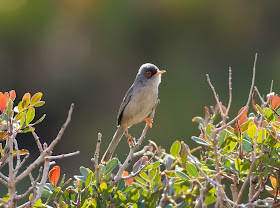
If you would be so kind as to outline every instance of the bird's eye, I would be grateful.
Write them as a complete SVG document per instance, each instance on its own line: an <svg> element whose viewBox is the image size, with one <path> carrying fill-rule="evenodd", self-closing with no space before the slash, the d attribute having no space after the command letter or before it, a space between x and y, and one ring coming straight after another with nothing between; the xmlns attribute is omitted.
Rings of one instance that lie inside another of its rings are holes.
<svg viewBox="0 0 280 208"><path fill-rule="evenodd" d="M149 71L147 71L146 74L148 77L151 77L152 73Z"/></svg>

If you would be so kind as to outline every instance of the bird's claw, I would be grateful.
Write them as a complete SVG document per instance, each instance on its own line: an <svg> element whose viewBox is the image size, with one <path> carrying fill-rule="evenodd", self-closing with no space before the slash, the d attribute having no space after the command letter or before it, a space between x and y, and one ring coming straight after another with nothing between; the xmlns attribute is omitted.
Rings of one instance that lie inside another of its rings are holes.
<svg viewBox="0 0 280 208"><path fill-rule="evenodd" d="M149 118L145 118L144 121L146 121L146 122L150 128L152 128L153 120Z"/></svg>

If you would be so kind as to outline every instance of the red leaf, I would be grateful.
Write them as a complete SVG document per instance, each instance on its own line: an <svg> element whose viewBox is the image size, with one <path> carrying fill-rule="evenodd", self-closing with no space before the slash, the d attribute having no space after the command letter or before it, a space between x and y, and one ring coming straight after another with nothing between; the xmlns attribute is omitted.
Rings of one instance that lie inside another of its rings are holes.
<svg viewBox="0 0 280 208"><path fill-rule="evenodd" d="M220 104L224 115L226 113L227 109L224 105L222 105L221 101ZM215 111L220 110L219 106L220 105L216 104L215 109Z"/></svg>
<svg viewBox="0 0 280 208"><path fill-rule="evenodd" d="M9 99L9 94L10 93L6 92L4 94L6 102L7 103Z"/></svg>
<svg viewBox="0 0 280 208"><path fill-rule="evenodd" d="M60 167L58 166L54 166L49 172L49 180L54 187L56 187L56 185L60 176Z"/></svg>
<svg viewBox="0 0 280 208"><path fill-rule="evenodd" d="M246 108L243 113L242 113L238 119L238 124L241 125L247 121L248 119L247 115L249 107L247 106L242 107L239 111L238 114L238 115L242 112L244 108Z"/></svg>
<svg viewBox="0 0 280 208"><path fill-rule="evenodd" d="M132 185L133 181L133 178L130 178L125 180L125 184L128 186ZM128 172L126 171L124 171L122 175L124 177L125 176L129 176Z"/></svg>
<svg viewBox="0 0 280 208"><path fill-rule="evenodd" d="M272 103L272 108L275 110L279 107L280 103L280 97L278 95L274 95L272 99L271 105Z"/></svg>
<svg viewBox="0 0 280 208"><path fill-rule="evenodd" d="M12 90L9 92L10 98L13 102L14 101L16 97L16 93L15 90Z"/></svg>
<svg viewBox="0 0 280 208"><path fill-rule="evenodd" d="M6 105L6 100L4 95L1 91L0 94L0 109L2 113L5 109Z"/></svg>
<svg viewBox="0 0 280 208"><path fill-rule="evenodd" d="M141 166L145 165L146 161L147 163L149 159L147 158L149 157L144 156L140 158L133 166L133 170L134 172L138 170Z"/></svg>

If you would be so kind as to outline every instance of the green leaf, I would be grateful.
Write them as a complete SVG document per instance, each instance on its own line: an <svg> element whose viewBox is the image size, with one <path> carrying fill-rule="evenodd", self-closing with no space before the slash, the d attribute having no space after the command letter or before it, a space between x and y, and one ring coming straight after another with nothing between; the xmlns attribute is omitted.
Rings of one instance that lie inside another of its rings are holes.
<svg viewBox="0 0 280 208"><path fill-rule="evenodd" d="M252 150L252 146L251 142L247 141L249 140L243 139L242 140L242 149L248 152Z"/></svg>
<svg viewBox="0 0 280 208"><path fill-rule="evenodd" d="M137 176L135 176L134 179L136 181L144 185L144 186L148 186L148 185L144 180Z"/></svg>
<svg viewBox="0 0 280 208"><path fill-rule="evenodd" d="M39 198L34 205L33 208L42 208L43 206L42 207L42 202L40 198Z"/></svg>
<svg viewBox="0 0 280 208"><path fill-rule="evenodd" d="M107 189L107 184L103 182L103 184L102 182L98 188L98 191L102 193L103 192Z"/></svg>
<svg viewBox="0 0 280 208"><path fill-rule="evenodd" d="M147 176L146 172L141 172L140 175L142 178L148 181L150 181L150 179L148 175Z"/></svg>
<svg viewBox="0 0 280 208"><path fill-rule="evenodd" d="M20 112L24 109L24 105L23 101L19 101L21 102L18 104L18 111Z"/></svg>
<svg viewBox="0 0 280 208"><path fill-rule="evenodd" d="M180 178L186 181L189 181L190 179L186 174L180 171L175 171L175 174Z"/></svg>
<svg viewBox="0 0 280 208"><path fill-rule="evenodd" d="M34 94L31 99L30 104L31 105L33 105L41 100L43 94L41 92L37 92L39 93Z"/></svg>
<svg viewBox="0 0 280 208"><path fill-rule="evenodd" d="M237 169L240 173L242 169L242 162L240 158L236 158L235 161L235 165L236 171Z"/></svg>
<svg viewBox="0 0 280 208"><path fill-rule="evenodd" d="M186 165L186 169L189 175L197 178L199 176L198 173L197 169L193 164L187 163Z"/></svg>
<svg viewBox="0 0 280 208"><path fill-rule="evenodd" d="M39 107L45 104L45 101L40 101L36 103L32 106L35 107Z"/></svg>
<svg viewBox="0 0 280 208"><path fill-rule="evenodd" d="M34 108L30 108L27 110L26 119L26 126L34 119L35 115L35 109Z"/></svg>
<svg viewBox="0 0 280 208"><path fill-rule="evenodd" d="M52 194L47 200L45 204L45 206L56 196L60 193L61 188L59 187L55 189Z"/></svg>
<svg viewBox="0 0 280 208"><path fill-rule="evenodd" d="M32 126L33 126L43 121L46 116L46 114L44 114L41 118L34 123L32 124L29 125Z"/></svg>
<svg viewBox="0 0 280 208"><path fill-rule="evenodd" d="M87 178L88 175L90 171L86 168L82 166L81 165L80 170L81 174L85 177L83 178Z"/></svg>
<svg viewBox="0 0 280 208"><path fill-rule="evenodd" d="M207 145L211 145L209 143L202 139L198 137L194 136L190 137L197 143L200 144L209 146Z"/></svg>
<svg viewBox="0 0 280 208"><path fill-rule="evenodd" d="M256 125L252 122L250 123L249 123L248 127L247 134L252 140L253 142L254 140L254 138L257 131L257 129Z"/></svg>
<svg viewBox="0 0 280 208"><path fill-rule="evenodd" d="M27 111L24 111L21 117L20 123L20 127L23 128L26 126L25 124Z"/></svg>
<svg viewBox="0 0 280 208"><path fill-rule="evenodd" d="M109 173L113 171L112 170L118 166L118 160L115 158L114 158L106 165L105 169L104 174L105 175Z"/></svg>
<svg viewBox="0 0 280 208"><path fill-rule="evenodd" d="M274 112L269 108L265 108L264 110L265 118L268 119L266 120L270 122L274 120Z"/></svg>
<svg viewBox="0 0 280 208"><path fill-rule="evenodd" d="M91 185L93 178L93 174L94 173L90 172L87 177L86 179L85 186L85 187L89 187L87 186Z"/></svg>
<svg viewBox="0 0 280 208"><path fill-rule="evenodd" d="M179 155L179 153L181 150L181 143L179 141L175 141L172 145L170 149L170 153L174 158L178 153Z"/></svg>

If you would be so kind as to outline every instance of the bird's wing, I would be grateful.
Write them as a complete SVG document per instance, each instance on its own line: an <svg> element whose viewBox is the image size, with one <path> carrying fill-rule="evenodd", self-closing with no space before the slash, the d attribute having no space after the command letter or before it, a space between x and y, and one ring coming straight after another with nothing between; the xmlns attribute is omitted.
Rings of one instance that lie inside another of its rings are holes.
<svg viewBox="0 0 280 208"><path fill-rule="evenodd" d="M119 109L118 115L117 118L117 126L119 126L120 125L123 113L124 110L127 105L131 99L132 98L133 90L133 86L131 86L129 90L127 92L123 100Z"/></svg>

